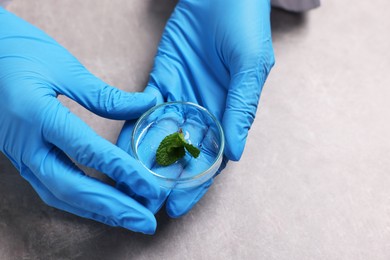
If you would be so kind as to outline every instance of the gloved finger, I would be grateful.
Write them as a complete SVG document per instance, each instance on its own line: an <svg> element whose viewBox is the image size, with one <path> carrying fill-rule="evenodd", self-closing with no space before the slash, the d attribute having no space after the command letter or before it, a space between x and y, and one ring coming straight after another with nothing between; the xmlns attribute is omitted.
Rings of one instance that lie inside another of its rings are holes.
<svg viewBox="0 0 390 260"><path fill-rule="evenodd" d="M157 198L160 192L157 182L151 177L143 166L132 157L124 151L98 135L86 124L61 104L54 98L48 98L47 103L47 110L44 116L42 130L43 136L46 141L53 144L62 150L72 158L83 165L94 168L106 174L116 181L131 186L134 191L138 194L146 197Z"/></svg>
<svg viewBox="0 0 390 260"><path fill-rule="evenodd" d="M155 105L156 101L154 96L146 93L132 93L126 92L114 87L110 86L94 76L85 69L80 69L76 75L72 75L67 79L66 84L67 87L61 87L60 92L74 100L92 112L106 118L124 120L134 119L137 118L149 108Z"/></svg>
<svg viewBox="0 0 390 260"><path fill-rule="evenodd" d="M125 186L117 185L117 189L121 191L134 199L154 214L156 214L161 208L163 206L171 191L172 190L164 187L161 187L160 197L152 199L150 198L140 196L135 193L131 190L131 188Z"/></svg>
<svg viewBox="0 0 390 260"><path fill-rule="evenodd" d="M269 63L265 63L259 68L255 67L254 69L244 71L234 74L231 79L227 97L225 111L222 120L222 126L225 132L226 144L225 154L229 160L238 161L242 155L245 145L248 132L254 120L262 88L270 69L271 69L273 60Z"/></svg>
<svg viewBox="0 0 390 260"><path fill-rule="evenodd" d="M151 83L149 83L145 89L144 92L145 93L152 95L156 98L156 105L162 104L165 100L165 99L157 86ZM169 101L175 101L171 97Z"/></svg>
<svg viewBox="0 0 390 260"><path fill-rule="evenodd" d="M177 218L182 216L192 209L197 202L203 197L211 186L213 182L213 177L211 179L204 183L200 186L194 188L180 189L176 189L172 190L167 200L166 205L166 211L169 216L173 218Z"/></svg>
<svg viewBox="0 0 390 260"><path fill-rule="evenodd" d="M131 230L148 234L154 234L156 227L156 221L152 213L136 201L114 188L86 175L61 151L55 147L48 152L38 171L33 172L29 169L22 171L22 176L27 179L43 200L49 205L74 214L83 217L95 220L113 226L120 226Z"/></svg>
<svg viewBox="0 0 390 260"><path fill-rule="evenodd" d="M261 90L262 87L260 75L255 71L247 71L236 75L232 78L231 85L229 89L227 99L225 111L222 120L222 125L225 134L226 142L225 155L231 160L238 161L240 158L244 149L248 131L254 119Z"/></svg>
<svg viewBox="0 0 390 260"><path fill-rule="evenodd" d="M51 66L52 80L49 79L51 85L56 92L67 96L80 104L89 110L103 117L114 119L133 119L139 117L142 113L155 104L154 97L143 93L130 93L111 86L99 79L90 72L70 53L66 49L54 42L54 44L48 45L45 50L46 62L46 66ZM45 38L51 38L47 36Z"/></svg>

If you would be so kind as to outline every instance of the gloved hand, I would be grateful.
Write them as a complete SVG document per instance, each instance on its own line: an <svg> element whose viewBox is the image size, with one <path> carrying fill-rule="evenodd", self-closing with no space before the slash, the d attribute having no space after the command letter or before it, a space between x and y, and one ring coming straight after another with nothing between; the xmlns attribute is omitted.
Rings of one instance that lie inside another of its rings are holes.
<svg viewBox="0 0 390 260"><path fill-rule="evenodd" d="M165 28L157 53L153 70L145 92L155 95L159 103L166 101L190 101L205 107L221 121L225 133L226 143L224 166L228 160L239 160L243 152L248 132L255 116L262 87L270 70L274 63L270 26L270 0L216 0L210 1L188 0L180 0ZM167 197L166 210L171 217L178 217L189 211L193 206L205 193L213 181L209 181L199 188L185 190L165 191L159 200L138 199L154 212L159 209ZM126 122L117 144L126 151L130 150L130 139L133 122Z"/></svg>
<svg viewBox="0 0 390 260"><path fill-rule="evenodd" d="M60 103L56 97L60 94L64 94L98 115L113 119L133 119L155 104L155 96L142 93L132 94L121 91L104 83L89 72L68 52L45 33L0 7L0 149L4 153L47 204L83 217L93 219L114 226L120 226L129 229L150 234L155 232L156 221L152 213L136 201L115 188L85 174L71 161L70 157L79 163L96 169L106 174L122 186L126 186L137 194L150 198L159 197L160 189L155 180L148 176L143 167L124 151L96 134L92 129Z"/></svg>

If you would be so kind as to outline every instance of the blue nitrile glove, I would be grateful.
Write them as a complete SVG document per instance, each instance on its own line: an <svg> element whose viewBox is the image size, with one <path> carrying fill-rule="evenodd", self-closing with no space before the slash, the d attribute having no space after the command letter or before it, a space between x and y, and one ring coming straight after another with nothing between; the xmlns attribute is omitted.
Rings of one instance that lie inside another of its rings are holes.
<svg viewBox="0 0 390 260"><path fill-rule="evenodd" d="M270 19L270 0L214 0L210 1L188 0L180 0L167 24L158 49L153 70L145 92L155 95L159 103L166 101L190 101L205 107L221 121L225 134L226 139L225 160L221 169L226 165L227 160L239 160L243 152L249 128L254 120L261 91L267 76L274 63L274 57L271 40ZM157 211L167 196L167 213L172 217L178 217L189 211L193 206L205 193L213 181L209 181L199 188L171 192L166 190L159 200L138 199L153 211ZM127 122L122 131L118 143L126 152L130 150L130 139L133 122Z"/></svg>
<svg viewBox="0 0 390 260"><path fill-rule="evenodd" d="M28 181L47 204L83 217L93 219L114 226L121 226L132 230L150 234L155 232L156 222L154 215L142 205L119 190L98 180L85 175L69 158L70 157L81 164L94 168L106 174L118 183L132 190L139 195L150 198L157 198L160 193L160 188L139 163L121 149L99 136L81 120L60 103L56 97L61 94L66 95L98 115L113 119L134 119L156 103L155 96L142 93L130 94L109 86L94 76L81 65L78 60L45 33L0 7L0 149L12 162L24 178Z"/></svg>

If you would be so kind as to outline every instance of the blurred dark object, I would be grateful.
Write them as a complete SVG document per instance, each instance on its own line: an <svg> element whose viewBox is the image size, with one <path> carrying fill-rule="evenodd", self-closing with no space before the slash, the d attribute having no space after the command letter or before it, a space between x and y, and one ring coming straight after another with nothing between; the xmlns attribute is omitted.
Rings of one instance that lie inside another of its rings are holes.
<svg viewBox="0 0 390 260"><path fill-rule="evenodd" d="M296 12L303 12L320 6L320 0L271 0L271 3L273 7L275 7L283 9L287 11Z"/></svg>

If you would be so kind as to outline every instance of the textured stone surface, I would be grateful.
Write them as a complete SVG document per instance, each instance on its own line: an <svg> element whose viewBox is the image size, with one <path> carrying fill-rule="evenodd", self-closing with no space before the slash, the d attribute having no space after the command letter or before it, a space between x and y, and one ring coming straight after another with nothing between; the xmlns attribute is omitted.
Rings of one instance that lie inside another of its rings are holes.
<svg viewBox="0 0 390 260"><path fill-rule="evenodd" d="M80 218L49 207L42 203L27 182L20 177L6 158L0 155L0 259L258 259L355 259L390 259L390 102L390 34L389 1L381 0L351 2L336 0L323 1L322 7L305 15L294 15L274 10L272 21L276 63L263 91L260 107L242 159L239 163L231 163L201 202L187 215L179 219L169 219L163 212L158 215L158 229L156 236L145 236ZM175 1L161 0L85 0L81 1L15 0L7 8L43 29L73 53L87 68L107 82L120 88L134 91L143 89L153 62L153 57L166 20L175 5ZM114 143L123 123L97 117L67 99L61 100L104 137Z"/></svg>

